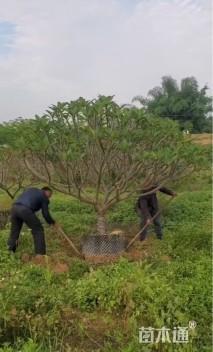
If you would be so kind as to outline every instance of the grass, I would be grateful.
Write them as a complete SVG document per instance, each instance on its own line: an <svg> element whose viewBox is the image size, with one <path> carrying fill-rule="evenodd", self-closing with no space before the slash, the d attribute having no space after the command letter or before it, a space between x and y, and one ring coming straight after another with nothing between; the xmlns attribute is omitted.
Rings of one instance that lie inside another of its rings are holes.
<svg viewBox="0 0 213 352"><path fill-rule="evenodd" d="M70 256L61 239L56 232L46 228L46 233L48 248L52 258L68 264L69 270L59 275L53 272L49 264L43 268L32 263L24 264L19 260L22 252L33 254L32 238L28 230L24 228L19 251L14 256L8 254L5 245L9 231L9 227L1 231L0 244L1 255L0 262L0 352L106 352L150 352L170 352L174 351L199 352L211 351L211 317L209 313L211 306L211 187L208 173L193 175L193 187L191 177L183 182L174 184L170 187L178 191L178 195L166 209L167 196L159 194L160 201L164 216L165 236L164 241L157 242L151 232L147 246L140 246L141 260L132 263L122 258L119 263L102 266L94 266L87 262ZM51 201L51 210L63 226L67 234L71 236L75 243L80 244L84 236L93 231L96 220L93 209L71 198L55 194ZM189 343L177 346L171 343L150 345L140 344L138 340L140 326L158 328L165 326L172 330L175 326L187 326L192 319L198 324L195 330L189 329ZM108 214L109 228L120 226L130 233L136 231L140 221L134 211L134 201L127 201L117 205ZM9 204L7 199L2 193L0 197L2 210L7 210L4 204ZM142 255L147 252L146 258Z"/></svg>

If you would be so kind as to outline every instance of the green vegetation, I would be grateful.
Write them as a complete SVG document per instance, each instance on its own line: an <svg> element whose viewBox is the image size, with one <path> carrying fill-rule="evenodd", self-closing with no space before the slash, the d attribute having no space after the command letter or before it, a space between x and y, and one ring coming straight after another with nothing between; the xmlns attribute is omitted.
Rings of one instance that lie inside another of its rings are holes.
<svg viewBox="0 0 213 352"><path fill-rule="evenodd" d="M166 77L163 81L163 87L152 92L153 100L143 109L120 107L109 97L99 96L97 100L87 101L83 97L69 103L60 103L50 108L43 116L30 120L19 120L0 126L0 252L0 352L171 352L175 351L192 352L207 352L211 351L211 182L209 167L211 156L209 143L201 143L205 148L192 141L192 137L183 134L178 123L169 119L162 119L164 112L175 120L177 115L169 115L171 106L181 113L180 125L185 128L188 123L192 124L194 132L202 131L209 99L206 95L206 86L200 92L195 79L184 79L179 89L174 79ZM48 253L44 263L34 260L32 237L29 230L24 226L17 251L14 255L7 252L6 241L9 233L8 212L12 201L27 185L40 182L51 185L55 190L51 202L51 211L54 217L79 248L87 235L94 233L104 234L121 227L129 240L138 230L140 220L134 210L136 198L151 174L157 189L166 184L179 193L167 207L168 197L159 193L160 204L164 214L165 236L163 241L156 240L150 226L150 238L144 243L136 242L131 249L137 256L137 261L128 261L125 257L116 262L101 266L90 261L77 258L58 231L45 225ZM170 329L170 340L175 327L189 327L189 343L174 344L168 341L149 344L139 343L139 331L140 327L160 329L164 327ZM145 111L152 106L154 110L150 112L160 118L148 116ZM182 116L187 101L191 112ZM196 322L197 326L191 329L190 321Z"/></svg>
<svg viewBox="0 0 213 352"><path fill-rule="evenodd" d="M145 110L149 113L155 116L165 118L170 118L179 122L181 129L186 129L193 133L199 133L203 132L210 133L212 132L212 120L209 113L212 112L212 97L208 96L207 93L208 88L205 84L204 88L199 89L198 82L195 77L187 77L181 80L180 87L178 86L177 81L170 76L163 76L160 88L159 86L155 87L148 92L148 99L141 96L137 96L133 98L133 102L136 101L140 102Z"/></svg>
<svg viewBox="0 0 213 352"><path fill-rule="evenodd" d="M50 265L44 268L31 263L23 264L19 259L22 252L33 253L32 238L28 231L24 229L19 250L14 256L7 253L5 244L9 229L2 230L0 244L1 255L0 262L0 352L72 352L92 351L97 352L114 351L127 352L170 352L175 351L198 352L211 352L211 223L210 219L211 207L211 185L206 174L193 175L194 189L188 190L189 178L171 187L179 189L179 195L168 208L165 207L167 199L164 195L160 195L160 201L164 212L165 238L162 242L148 240L146 260L141 249L141 262L129 262L122 258L119 263L97 267L77 258L71 258L62 248L61 238L56 233L47 229L47 243L50 255L64 260L69 266L69 271L61 274L52 273ZM95 221L94 209L69 196L54 194L51 204L51 210L63 225L66 231L75 241L80 243L83 236L92 232ZM171 329L175 326L188 326L189 321L196 321L197 327L193 330L189 330L189 343L177 345L171 343L152 345L138 343L139 330L141 326L159 328L165 326ZM135 229L139 221L133 209L134 201L128 200L115 206L108 214L108 220L111 225L118 224L127 230Z"/></svg>

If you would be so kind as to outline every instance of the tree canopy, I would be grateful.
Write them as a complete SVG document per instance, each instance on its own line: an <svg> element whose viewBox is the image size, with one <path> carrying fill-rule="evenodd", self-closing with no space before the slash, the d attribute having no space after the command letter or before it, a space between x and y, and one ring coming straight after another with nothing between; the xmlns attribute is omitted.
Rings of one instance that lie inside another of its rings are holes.
<svg viewBox="0 0 213 352"><path fill-rule="evenodd" d="M179 122L181 129L189 129L192 133L211 132L211 120L209 114L212 110L212 98L207 95L208 86L206 85L200 90L196 78L192 77L187 77L181 80L180 86L179 87L177 81L170 76L164 76L162 79L161 86L155 87L148 92L148 97L136 96L133 98L133 102L136 101L140 102L143 106L144 110L155 116L163 118L170 118Z"/></svg>
<svg viewBox="0 0 213 352"><path fill-rule="evenodd" d="M139 194L148 176L153 175L156 190L166 183L182 177L201 167L203 158L199 146L192 144L180 131L177 123L169 119L161 119L148 116L141 110L136 108L130 109L121 107L113 101L113 97L106 97L100 96L91 102L81 98L75 101L59 103L50 107L43 116L37 116L31 120L16 121L17 138L14 147L22 151L26 166L34 176L43 182L47 183L60 192L68 194L84 202L91 204L98 213L98 233L105 234L105 215L108 209L118 202Z"/></svg>
<svg viewBox="0 0 213 352"><path fill-rule="evenodd" d="M32 175L26 167L23 160L22 156L19 152L14 150L7 146L3 146L5 147L0 147L0 189L7 193L10 198L14 199L18 192L23 189L32 185L35 181Z"/></svg>

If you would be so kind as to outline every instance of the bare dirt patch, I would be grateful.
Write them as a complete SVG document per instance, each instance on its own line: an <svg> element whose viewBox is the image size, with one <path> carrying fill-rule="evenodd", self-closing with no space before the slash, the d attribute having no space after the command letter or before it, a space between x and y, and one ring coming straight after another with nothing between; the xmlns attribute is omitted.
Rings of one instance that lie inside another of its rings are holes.
<svg viewBox="0 0 213 352"><path fill-rule="evenodd" d="M202 133L204 134L196 134L192 135L192 140L197 143L201 145L212 145L213 143L212 134L208 134Z"/></svg>
<svg viewBox="0 0 213 352"><path fill-rule="evenodd" d="M58 273L58 274L66 272L69 270L69 266L65 263L58 262L56 259L50 256L37 256L32 259L31 259L29 254L27 253L22 253L20 261L26 264L27 264L31 263L39 266L49 270L54 273Z"/></svg>
<svg viewBox="0 0 213 352"><path fill-rule="evenodd" d="M107 352L108 348L106 347L107 343L113 344L117 344L116 338L114 335L116 331L125 331L126 326L128 325L125 318L123 314L119 313L115 314L116 313L109 314L101 312L89 313L81 312L73 310L68 310L67 308L62 312L63 318L63 322L66 326L68 321L70 325L74 325L71 334L67 337L65 342L68 346L72 346L72 348L76 348L80 351L102 351ZM81 333L79 337L79 330L75 328L81 325Z"/></svg>
<svg viewBox="0 0 213 352"><path fill-rule="evenodd" d="M53 270L54 273L60 273L58 274L62 273L67 272L69 269L68 265L64 263L57 263L59 264L55 264L55 265L52 270Z"/></svg>

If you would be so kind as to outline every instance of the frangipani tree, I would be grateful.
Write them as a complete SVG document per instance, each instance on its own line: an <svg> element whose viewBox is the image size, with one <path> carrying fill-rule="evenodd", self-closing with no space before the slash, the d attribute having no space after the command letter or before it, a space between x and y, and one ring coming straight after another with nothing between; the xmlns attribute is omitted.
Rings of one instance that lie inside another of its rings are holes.
<svg viewBox="0 0 213 352"><path fill-rule="evenodd" d="M185 140L176 123L168 119L156 119L145 115L143 111L135 108L131 109L122 108L113 101L113 97L107 97L99 96L97 100L87 101L83 97L69 103L59 103L48 110L42 117L36 116L34 120L22 121L19 124L20 137L17 146L22 150L26 166L34 176L62 193L68 194L94 207L97 212L97 230L99 234L105 234L105 217L107 210L118 202L134 196L140 192L148 175L152 174L157 189L170 181L176 180L192 172L201 165L202 156L198 146L190 143Z"/></svg>
<svg viewBox="0 0 213 352"><path fill-rule="evenodd" d="M13 200L16 196L19 191L24 189L32 185L36 182L24 163L22 156L17 152L6 147L0 147L0 189L7 193L8 196Z"/></svg>
<svg viewBox="0 0 213 352"><path fill-rule="evenodd" d="M16 196L19 191L31 185L35 182L32 175L26 167L23 158L22 154L17 149L12 146L15 141L16 136L15 129L16 123L12 123L10 124L1 124L0 127L0 189L7 193L8 196L13 200Z"/></svg>

